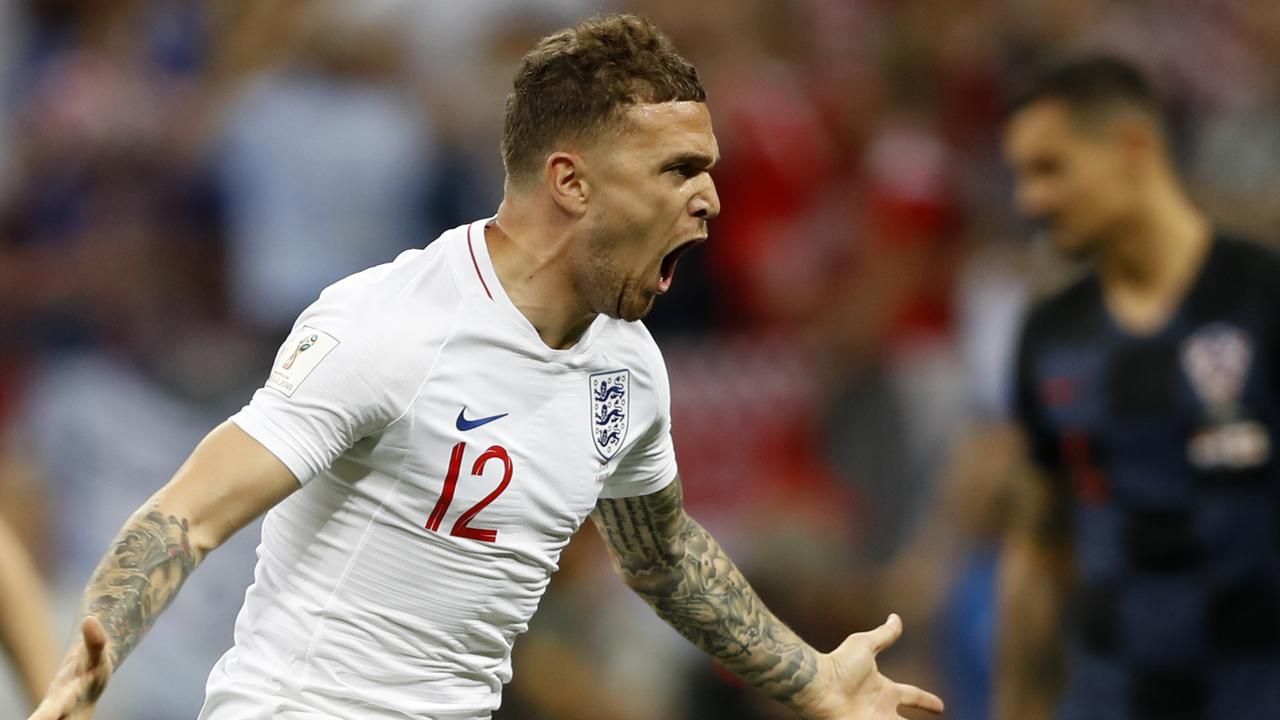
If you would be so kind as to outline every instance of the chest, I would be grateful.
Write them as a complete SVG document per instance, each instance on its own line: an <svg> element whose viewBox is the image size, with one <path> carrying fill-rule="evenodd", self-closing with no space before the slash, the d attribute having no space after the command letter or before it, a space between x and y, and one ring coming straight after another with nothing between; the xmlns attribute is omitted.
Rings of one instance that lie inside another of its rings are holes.
<svg viewBox="0 0 1280 720"><path fill-rule="evenodd" d="M1274 349L1266 345L1258 326L1247 319L1208 322L1147 338L1118 337L1065 340L1046 344L1033 369L1034 390L1049 437L1042 439L1055 447L1061 469L1073 479L1084 500L1108 498L1113 491L1163 504L1188 493L1209 479L1256 478L1259 471L1271 465L1278 414L1272 375Z"/></svg>
<svg viewBox="0 0 1280 720"><path fill-rule="evenodd" d="M372 450L400 481L399 509L426 531L497 546L564 541L575 532L594 507L606 482L618 469L619 462L651 424L657 410L655 397L643 373L624 359L601 352L556 362L518 352L485 338L461 339L441 353L405 418L380 437Z"/></svg>

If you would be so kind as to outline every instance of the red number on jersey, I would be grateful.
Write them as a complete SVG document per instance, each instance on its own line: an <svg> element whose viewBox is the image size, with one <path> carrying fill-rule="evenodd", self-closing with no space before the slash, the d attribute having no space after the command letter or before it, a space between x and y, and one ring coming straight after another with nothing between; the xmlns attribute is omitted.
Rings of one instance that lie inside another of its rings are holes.
<svg viewBox="0 0 1280 720"><path fill-rule="evenodd" d="M461 515L454 524L450 532L452 536L463 537L483 542L496 542L497 531L492 529L474 528L469 525L481 511L499 497L507 489L513 474L513 464L505 448L495 445L486 450L474 463L471 472L473 476L480 477L486 464L491 460L501 460L504 466L503 477L500 483L492 492ZM466 442L459 442L453 447L448 471L441 494L425 526L427 530L438 532L444 517L452 501L459 477Z"/></svg>

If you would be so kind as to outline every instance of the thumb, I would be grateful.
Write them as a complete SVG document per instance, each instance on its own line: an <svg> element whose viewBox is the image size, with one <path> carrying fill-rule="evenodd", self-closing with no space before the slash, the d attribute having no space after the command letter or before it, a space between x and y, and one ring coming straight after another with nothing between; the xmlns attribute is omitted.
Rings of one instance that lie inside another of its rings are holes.
<svg viewBox="0 0 1280 720"><path fill-rule="evenodd" d="M866 633L871 643L873 653L878 654L890 646L902 635L903 625L899 616L895 613L890 615L884 624Z"/></svg>
<svg viewBox="0 0 1280 720"><path fill-rule="evenodd" d="M89 668L96 668L103 663L107 641L106 631L97 616L87 615L82 624L82 633L86 650L86 663Z"/></svg>

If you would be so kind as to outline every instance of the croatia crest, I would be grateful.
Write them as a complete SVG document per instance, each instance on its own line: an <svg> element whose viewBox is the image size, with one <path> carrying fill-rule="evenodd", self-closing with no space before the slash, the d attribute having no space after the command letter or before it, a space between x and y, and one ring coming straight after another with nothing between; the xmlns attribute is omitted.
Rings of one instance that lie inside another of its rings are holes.
<svg viewBox="0 0 1280 720"><path fill-rule="evenodd" d="M629 370L623 370L595 373L590 376L591 411L591 432L595 448L605 460L611 460L621 448L625 440L628 427L629 410Z"/></svg>
<svg viewBox="0 0 1280 720"><path fill-rule="evenodd" d="M1237 410L1242 390L1247 379L1253 357L1253 348L1248 335L1239 329L1224 323L1213 323L1201 329L1184 341L1182 352L1183 367L1195 391L1211 414L1219 416L1231 415Z"/></svg>

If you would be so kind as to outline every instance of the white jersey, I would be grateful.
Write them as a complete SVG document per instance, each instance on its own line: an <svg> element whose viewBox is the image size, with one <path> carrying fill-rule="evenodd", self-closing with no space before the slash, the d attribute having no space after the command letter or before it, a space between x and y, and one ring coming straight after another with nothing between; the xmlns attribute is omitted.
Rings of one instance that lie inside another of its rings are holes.
<svg viewBox="0 0 1280 720"><path fill-rule="evenodd" d="M206 720L331 717L464 719L489 718L511 673L511 647L535 611L565 546L600 498L656 493L675 478L668 380L659 350L643 325L599 316L573 349L550 350L505 294L489 260L482 221L446 232L434 244L335 283L302 315L276 359L270 378L233 421L285 463L303 487L266 515L255 575L236 623L235 645L213 668L201 717Z"/></svg>

